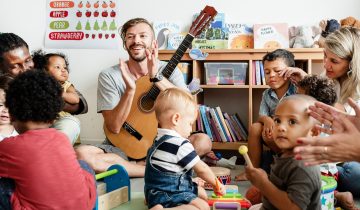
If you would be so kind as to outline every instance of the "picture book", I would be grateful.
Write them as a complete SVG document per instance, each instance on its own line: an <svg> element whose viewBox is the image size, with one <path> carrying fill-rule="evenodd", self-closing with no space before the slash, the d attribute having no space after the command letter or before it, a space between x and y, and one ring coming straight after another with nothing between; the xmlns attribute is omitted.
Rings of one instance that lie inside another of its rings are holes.
<svg viewBox="0 0 360 210"><path fill-rule="evenodd" d="M254 48L257 49L272 49L285 48L289 48L289 47L288 23L271 23L269 24L255 24L253 28L254 30Z"/></svg>
<svg viewBox="0 0 360 210"><path fill-rule="evenodd" d="M153 21L153 26L155 35L158 42L159 49L167 49L168 40L169 34L173 33L177 33L181 32L180 29L180 24L175 22L163 21L155 21L154 23Z"/></svg>
<svg viewBox="0 0 360 210"><path fill-rule="evenodd" d="M225 27L228 34L228 49L250 49L254 48L254 40L253 29L251 25L244 24L238 23L225 23Z"/></svg>
<svg viewBox="0 0 360 210"><path fill-rule="evenodd" d="M168 36L167 44L167 48L166 49L170 50L174 50L178 49L178 48L184 39L187 34L187 33L183 32L185 33L170 33Z"/></svg>
<svg viewBox="0 0 360 210"><path fill-rule="evenodd" d="M185 83L188 84L189 84L190 80L189 78L189 74L190 64L185 62L181 62L179 63L178 63L177 67L179 68L183 75Z"/></svg>

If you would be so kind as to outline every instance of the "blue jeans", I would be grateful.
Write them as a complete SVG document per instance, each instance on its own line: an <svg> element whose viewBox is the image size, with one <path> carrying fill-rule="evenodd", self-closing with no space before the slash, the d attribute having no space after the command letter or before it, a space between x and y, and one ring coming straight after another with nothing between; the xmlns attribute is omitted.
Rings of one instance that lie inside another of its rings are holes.
<svg viewBox="0 0 360 210"><path fill-rule="evenodd" d="M337 190L341 192L348 191L352 193L354 197L360 197L360 163L358 162L346 162L341 165L337 166L339 173L338 185Z"/></svg>
<svg viewBox="0 0 360 210"><path fill-rule="evenodd" d="M71 115L67 115L67 116L60 117L59 119L55 121L53 125L50 127L54 128L63 133L67 136L70 141L71 144L73 145L79 136L80 134L80 121L75 117Z"/></svg>
<svg viewBox="0 0 360 210"><path fill-rule="evenodd" d="M0 178L0 210L11 210L11 204L10 200L13 193L15 189L15 183L12 179L4 178ZM95 173L93 169L84 161L82 160L78 160L79 163L81 168L85 170L94 176L94 180L95 178Z"/></svg>

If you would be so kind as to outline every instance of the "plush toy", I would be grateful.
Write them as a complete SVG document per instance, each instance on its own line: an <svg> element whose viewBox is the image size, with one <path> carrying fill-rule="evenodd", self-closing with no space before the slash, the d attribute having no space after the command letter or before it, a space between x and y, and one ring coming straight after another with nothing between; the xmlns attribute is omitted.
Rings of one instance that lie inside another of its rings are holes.
<svg viewBox="0 0 360 210"><path fill-rule="evenodd" d="M297 27L291 27L289 30L290 39L289 43L290 47L295 48L309 48L313 47L314 43L314 38L320 33L320 29L318 27L312 26L299 26Z"/></svg>
<svg viewBox="0 0 360 210"><path fill-rule="evenodd" d="M320 36L316 42L314 44L315 47L319 47L323 48L324 46L325 39L327 35L339 29L340 28L340 24L337 20L333 19L329 19L331 20L321 20L319 24L320 27L322 31Z"/></svg>
<svg viewBox="0 0 360 210"><path fill-rule="evenodd" d="M341 27L349 26L353 27L358 28L360 29L360 21L356 19L353 17L350 16L344 19L340 20Z"/></svg>

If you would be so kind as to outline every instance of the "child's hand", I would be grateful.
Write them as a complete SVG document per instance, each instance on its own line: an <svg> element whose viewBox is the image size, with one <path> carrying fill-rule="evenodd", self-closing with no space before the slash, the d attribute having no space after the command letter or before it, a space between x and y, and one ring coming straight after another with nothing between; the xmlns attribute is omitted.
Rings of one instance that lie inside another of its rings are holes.
<svg viewBox="0 0 360 210"><path fill-rule="evenodd" d="M264 139L269 139L269 140L273 138L272 133L273 135L273 130L275 125L273 120L270 118L266 118L268 119L264 120L264 123L262 135Z"/></svg>
<svg viewBox="0 0 360 210"><path fill-rule="evenodd" d="M292 83L294 83L296 86L298 81L299 81L307 75L307 73L301 69L296 67L286 67L286 68L280 71L279 74L280 77L284 77L285 81L286 79L290 79Z"/></svg>
<svg viewBox="0 0 360 210"><path fill-rule="evenodd" d="M226 189L224 185L216 178L216 184L214 185L213 186L214 193L218 196L222 196L226 194Z"/></svg>
<svg viewBox="0 0 360 210"><path fill-rule="evenodd" d="M256 187L260 189L264 182L268 180L268 176L266 172L264 170L257 168L245 167L245 171L247 179Z"/></svg>

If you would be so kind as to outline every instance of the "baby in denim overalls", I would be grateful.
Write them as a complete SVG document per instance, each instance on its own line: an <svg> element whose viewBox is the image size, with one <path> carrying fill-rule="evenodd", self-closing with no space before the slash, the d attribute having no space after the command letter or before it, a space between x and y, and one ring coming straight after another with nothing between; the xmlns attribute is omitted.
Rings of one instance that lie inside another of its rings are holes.
<svg viewBox="0 0 360 210"><path fill-rule="evenodd" d="M158 133L152 146L148 151L145 173L145 186L144 188L145 196L148 206L151 210L166 208L181 209L192 206L199 209L209 209L207 201L207 195L204 189L192 181L192 177L193 169L200 178L213 185L215 193L222 195L225 194L225 186L220 183L210 168L202 161L196 153L192 145L187 138L190 134L192 130L192 126L196 119L197 115L197 105L190 94L177 88L170 88L161 93L158 97L155 104L155 111L157 119L159 123Z"/></svg>

